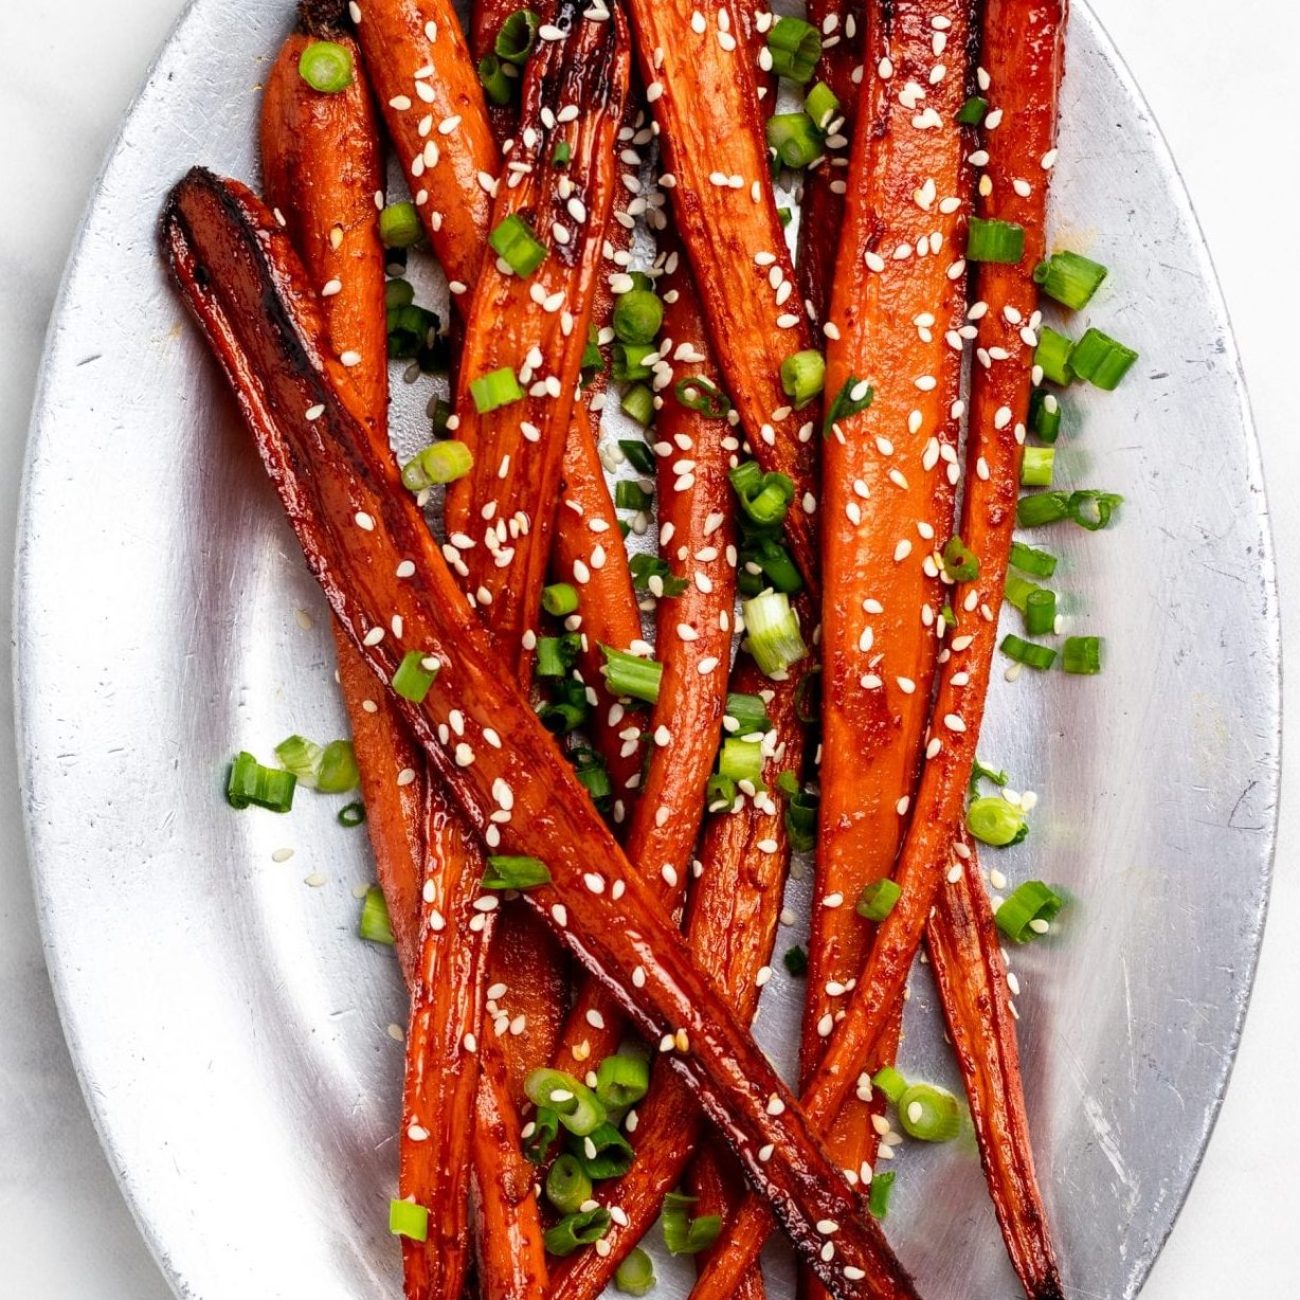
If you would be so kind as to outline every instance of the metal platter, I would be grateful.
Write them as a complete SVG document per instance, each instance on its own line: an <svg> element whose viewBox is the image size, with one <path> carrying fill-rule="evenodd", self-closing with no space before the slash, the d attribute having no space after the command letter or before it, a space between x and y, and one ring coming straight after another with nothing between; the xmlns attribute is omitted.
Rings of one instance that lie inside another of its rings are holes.
<svg viewBox="0 0 1300 1300"><path fill-rule="evenodd" d="M155 258L154 223L165 191L192 161L253 178L258 87L292 7L266 0L196 0L174 32L128 117L97 188L55 313L32 432L19 556L17 685L25 808L50 969L87 1098L142 1229L178 1294L205 1299L398 1296L400 1270L384 1217L394 1173L404 999L392 959L355 938L355 888L371 878L364 834L339 829L329 800L303 799L288 818L230 812L220 795L223 765L238 747L266 754L284 734L341 735L325 610L239 423ZM1073 628L1107 635L1106 676L997 682L982 748L1040 798L1031 839L997 860L1013 881L1035 875L1058 883L1072 899L1059 935L1014 956L1027 1086L1039 1160L1074 1299L1134 1295L1182 1205L1224 1092L1249 993L1265 913L1279 766L1278 622L1258 457L1232 341L1207 254L1176 172L1141 97L1087 8L1073 16L1053 233L1113 268L1093 315L1142 352L1139 367L1116 395L1078 394L1058 459L1066 482L1124 492L1122 525L1100 534L1056 537ZM902 1152L889 1232L929 1300L1011 1300L1016 1295L970 1143ZM923 970L915 979L903 1061L918 1074L954 1083ZM757 1032L777 1060L787 1060L800 990L775 980L765 996ZM688 1271L668 1265L658 1295L685 1296ZM774 1251L772 1294L790 1296L788 1261ZM789 903L802 916L808 898L795 881Z"/></svg>

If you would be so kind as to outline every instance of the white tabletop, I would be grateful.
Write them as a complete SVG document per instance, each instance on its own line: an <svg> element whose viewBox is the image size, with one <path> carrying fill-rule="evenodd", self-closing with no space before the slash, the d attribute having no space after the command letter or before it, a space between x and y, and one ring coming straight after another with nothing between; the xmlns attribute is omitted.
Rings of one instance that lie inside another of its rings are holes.
<svg viewBox="0 0 1300 1300"><path fill-rule="evenodd" d="M1300 84L1300 11L1284 0L1235 0L1226 24L1215 0L1092 0L1145 89L1183 170L1217 261L1244 358L1263 447L1285 608L1300 591L1300 456L1296 455L1294 298L1299 287L1288 224L1300 195L1294 168L1295 87ZM133 0L126 6L90 0L2 0L0 47L5 56L0 88L0 340L0 619L8 616L21 454L43 333L79 214L118 119L184 0ZM0 689L0 1243L3 1296L64 1300L163 1300L171 1294L139 1239L88 1121L61 1036L43 967L26 864L13 755L11 699ZM1222 1294L1294 1295L1294 1173L1300 1166L1300 1131L1290 1101L1300 1070L1300 878L1293 868L1300 828L1300 791L1285 795L1273 905L1256 992L1229 1098L1186 1210L1144 1293L1144 1300L1198 1300ZM0 640L0 679L7 678L11 638ZM1292 640L1284 659L1293 674L1300 642Z"/></svg>

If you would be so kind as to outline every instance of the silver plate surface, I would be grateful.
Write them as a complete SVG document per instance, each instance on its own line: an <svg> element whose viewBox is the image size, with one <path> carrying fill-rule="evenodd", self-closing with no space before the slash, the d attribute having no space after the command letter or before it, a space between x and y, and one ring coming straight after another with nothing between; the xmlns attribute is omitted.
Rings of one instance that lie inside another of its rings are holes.
<svg viewBox="0 0 1300 1300"><path fill-rule="evenodd" d="M234 749L267 754L284 734L341 735L325 610L228 399L164 279L154 249L154 223L165 191L192 161L252 178L258 87L291 7L262 0L197 0L177 26L126 121L93 198L53 322L31 437L19 556L17 687L25 809L48 959L69 1040L101 1135L146 1237L179 1295L207 1300L397 1297L400 1271L384 1218L394 1165L404 999L389 955L356 940L354 888L371 878L363 834L338 828L332 800L302 797L289 818L227 809L220 778ZM1089 10L1078 4L1072 25L1054 236L1113 268L1088 317L1141 350L1141 364L1116 395L1074 392L1059 458L1064 482L1124 492L1122 523L1104 534L1053 534L1072 628L1106 634L1109 658L1103 679L1040 678L996 685L982 750L1040 796L1030 840L995 861L1013 881L1039 876L1065 887L1072 901L1059 936L1015 954L1026 1080L1041 1172L1074 1300L1134 1296L1171 1226L1196 1169L1227 1082L1249 993L1265 913L1279 770L1279 634L1260 468L1234 345L1206 251L1174 166L1138 92ZM969 1143L902 1151L890 1235L930 1300L1012 1300L1017 1295ZM903 1062L918 1075L953 1082L925 971L915 979ZM788 1060L799 990L778 979L766 992L757 1032L777 1060ZM688 1271L667 1265L658 1295L685 1296ZM788 1261L773 1252L773 1295L790 1295ZM790 905L806 912L806 886L794 883Z"/></svg>

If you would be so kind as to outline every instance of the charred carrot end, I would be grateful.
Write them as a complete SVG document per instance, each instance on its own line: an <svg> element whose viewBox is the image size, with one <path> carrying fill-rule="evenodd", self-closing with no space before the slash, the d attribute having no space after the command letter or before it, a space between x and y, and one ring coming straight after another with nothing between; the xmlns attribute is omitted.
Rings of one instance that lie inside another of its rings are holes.
<svg viewBox="0 0 1300 1300"><path fill-rule="evenodd" d="M713 20L699 22L695 0L632 0L630 6L642 70L663 146L666 174L678 229L691 262L701 308L724 379L763 470L787 474L795 485L794 506L785 523L792 551L809 589L817 588L814 536L817 499L815 472L815 419L811 408L797 411L781 384L780 369L787 356L813 347L813 336L794 284L794 270L768 179L770 170L751 51L728 32L721 35ZM727 141L725 170L717 170L717 143Z"/></svg>
<svg viewBox="0 0 1300 1300"><path fill-rule="evenodd" d="M950 1036L964 1082L988 1187L1010 1258L1030 1300L1058 1300L1063 1294L1049 1223L1037 1181L1020 1070L1016 1028L1007 992L1007 971L992 910L973 857L939 889L936 908L927 924L927 940Z"/></svg>
<svg viewBox="0 0 1300 1300"><path fill-rule="evenodd" d="M864 69L850 168L836 171L847 190L829 314L837 327L827 345L826 392L836 395L871 376L872 400L865 410L834 420L823 450L823 762L820 772L822 833L818 848L814 897L840 903L813 908L801 1063L804 1080L812 1077L847 991L861 971L874 927L853 908L863 888L889 876L899 851L911 806L943 629L940 551L953 532L962 356L949 342L966 322L966 281L956 250L962 246L972 187L963 157L971 150L957 121L967 81L968 16L958 12L936 43L932 2L901 0L873 8L867 47L856 54ZM871 1169L878 1144L871 1103L849 1094L828 1140L835 1158L847 1170ZM924 118L885 70L891 60L900 68L943 70L933 85L928 75ZM872 1070L893 1060L889 1042L880 1044Z"/></svg>
<svg viewBox="0 0 1300 1300"><path fill-rule="evenodd" d="M173 274L230 382L306 554L334 609L374 671L389 680L401 660L390 640L367 635L399 614L406 638L438 657L443 667L423 702L400 701L404 717L474 826L495 825L503 851L537 856L546 863L552 883L526 890L527 901L591 971L607 981L642 1034L671 1037L675 1050L665 1054L739 1153L750 1182L771 1199L793 1241L837 1296L861 1292L852 1278L870 1279L868 1295L884 1300L916 1294L873 1222L862 1222L850 1193L815 1141L798 1106L749 1035L737 1026L713 985L624 858L524 698L498 667L493 645L467 611L414 503L395 489L395 472L378 461L346 397L346 374L321 353L323 326L295 258L268 212L244 189L196 170L173 191L164 214L161 243ZM416 557L419 581L388 581L404 554ZM835 1259L825 1260L819 1221L838 1222ZM593 891L587 883L594 874L626 881L624 891ZM505 786L511 789L511 819L494 821ZM300 413L320 403L326 410L313 422ZM451 741L453 712L464 733Z"/></svg>
<svg viewBox="0 0 1300 1300"><path fill-rule="evenodd" d="M506 645L521 646L525 632L535 627L546 570L563 452L580 371L615 180L614 147L628 86L631 57L621 16L600 23L583 18L573 0L565 0L556 18L560 39L544 41L526 69L520 145L510 156L521 180L502 188L492 212L495 231L513 218L542 257L526 275L499 269L496 250L486 256L468 318L456 402L461 437L474 450L475 467L447 496L448 533L475 543L457 555L456 565L477 604L491 604L491 622ZM553 145L562 138L571 143L575 171L586 178L585 199L575 202L567 172L551 165ZM580 108L576 120L561 112L566 103ZM534 228L534 213L548 213L542 228Z"/></svg>
<svg viewBox="0 0 1300 1300"><path fill-rule="evenodd" d="M490 225L491 204L499 169L499 155L489 127L483 91L453 4L446 0L357 0L360 17L356 30L364 62L430 244L446 271L455 295L463 293L475 283Z"/></svg>

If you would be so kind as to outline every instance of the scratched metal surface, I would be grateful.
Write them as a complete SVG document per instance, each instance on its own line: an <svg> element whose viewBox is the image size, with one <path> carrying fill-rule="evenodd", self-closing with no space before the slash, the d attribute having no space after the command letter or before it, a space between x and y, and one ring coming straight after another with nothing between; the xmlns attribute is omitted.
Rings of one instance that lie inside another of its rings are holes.
<svg viewBox="0 0 1300 1300"><path fill-rule="evenodd" d="M386 1029L404 1019L403 997L389 955L355 940L353 888L371 877L362 834L335 826L333 801L303 797L289 818L228 812L218 777L236 747L265 754L290 731L325 737L341 731L324 609L229 402L165 283L153 250L153 223L165 190L192 160L251 177L257 88L289 7L261 0L198 0L178 27L126 122L94 198L53 325L32 435L20 548L17 683L26 814L50 967L88 1101L142 1228L178 1294L206 1299L397 1296L397 1255L385 1230L402 1053ZM1030 841L997 859L1013 881L1041 875L1073 898L1059 935L1015 956L1027 1085L1041 1170L1074 1299L1133 1296L1169 1230L1203 1151L1235 1051L1262 929L1279 763L1278 627L1258 459L1232 340L1205 250L1174 168L1137 91L1087 9L1072 26L1055 234L1114 268L1089 317L1141 349L1141 365L1117 395L1077 394L1060 457L1065 482L1124 491L1123 524L1102 535L1054 535L1072 625L1110 637L1106 678L998 682L982 749L1041 797ZM1009 1300L1015 1293L970 1144L902 1152L890 1234L930 1300ZM915 981L903 1063L916 1074L953 1081L924 972ZM757 1032L776 1059L788 1061L799 991L777 980L765 996ZM788 1258L771 1254L773 1294L791 1295ZM688 1272L668 1265L658 1294L685 1296ZM796 882L790 903L802 916L808 898ZM425 400L404 389L401 412Z"/></svg>

